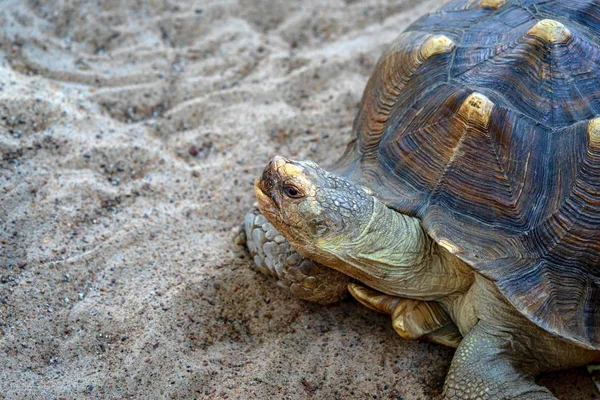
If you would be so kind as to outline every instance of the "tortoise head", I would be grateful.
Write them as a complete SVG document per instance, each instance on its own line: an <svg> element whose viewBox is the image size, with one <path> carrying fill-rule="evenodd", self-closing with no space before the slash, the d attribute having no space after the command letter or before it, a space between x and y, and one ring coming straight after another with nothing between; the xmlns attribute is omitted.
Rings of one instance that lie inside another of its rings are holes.
<svg viewBox="0 0 600 400"><path fill-rule="evenodd" d="M361 221L370 219L373 208L373 200L362 187L342 177L327 172L311 161L293 161L276 155L271 160L260 177L255 182L255 191L260 211L288 240L299 253L306 257L318 259L319 244L333 242L344 243L362 232Z"/></svg>

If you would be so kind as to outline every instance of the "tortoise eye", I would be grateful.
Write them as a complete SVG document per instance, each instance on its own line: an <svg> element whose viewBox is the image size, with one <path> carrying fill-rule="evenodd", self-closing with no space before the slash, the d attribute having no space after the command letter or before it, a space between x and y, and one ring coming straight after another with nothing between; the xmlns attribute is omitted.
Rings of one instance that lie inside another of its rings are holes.
<svg viewBox="0 0 600 400"><path fill-rule="evenodd" d="M291 198L300 198L304 196L302 192L297 188L292 185L288 184L283 187L283 191L285 195Z"/></svg>

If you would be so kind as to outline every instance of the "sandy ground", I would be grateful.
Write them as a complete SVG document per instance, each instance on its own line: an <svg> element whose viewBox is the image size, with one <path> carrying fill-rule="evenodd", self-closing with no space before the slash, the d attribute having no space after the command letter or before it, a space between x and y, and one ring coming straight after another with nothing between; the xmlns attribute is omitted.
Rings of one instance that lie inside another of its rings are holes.
<svg viewBox="0 0 600 400"><path fill-rule="evenodd" d="M414 19L436 7L441 1L292 1L56 0L1 0L0 5L0 295L0 399L156 398L321 399L427 399L439 396L452 351L433 344L403 342L392 330L389 320L349 300L337 306L322 307L295 300L251 268L249 259L231 243L239 225L253 200L251 184L271 155L277 153L327 164L342 154L365 82L383 48ZM594 389L583 370L548 375L542 379L563 399L593 398Z"/></svg>

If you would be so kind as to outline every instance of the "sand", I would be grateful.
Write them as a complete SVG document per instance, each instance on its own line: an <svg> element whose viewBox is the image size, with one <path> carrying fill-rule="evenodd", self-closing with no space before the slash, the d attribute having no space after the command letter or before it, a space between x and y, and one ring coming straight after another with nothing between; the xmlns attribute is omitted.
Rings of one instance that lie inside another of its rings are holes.
<svg viewBox="0 0 600 400"><path fill-rule="evenodd" d="M253 269L247 256L232 243L239 226L253 201L252 182L271 155L278 154L329 164L343 152L366 80L384 46L417 17L435 8L441 1L284 1L162 1L3 0L0 5L0 268L0 399L226 399L428 399L438 397L453 351L433 344L404 342L393 331L389 320L348 299L339 305L323 307L296 300ZM582 369L544 376L543 380L562 399L583 399L595 396L591 381Z"/></svg>

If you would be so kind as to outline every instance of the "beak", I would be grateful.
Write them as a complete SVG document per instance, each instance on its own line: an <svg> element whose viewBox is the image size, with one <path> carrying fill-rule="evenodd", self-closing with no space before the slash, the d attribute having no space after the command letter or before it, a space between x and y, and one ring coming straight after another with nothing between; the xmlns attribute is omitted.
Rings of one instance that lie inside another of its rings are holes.
<svg viewBox="0 0 600 400"><path fill-rule="evenodd" d="M281 181L281 176L280 171L282 171L286 164L290 164L292 161L280 156L274 156L265 168L260 178L256 179L254 183L256 197L259 201L259 204L267 201L278 209L281 209L281 197L278 193L277 182Z"/></svg>

